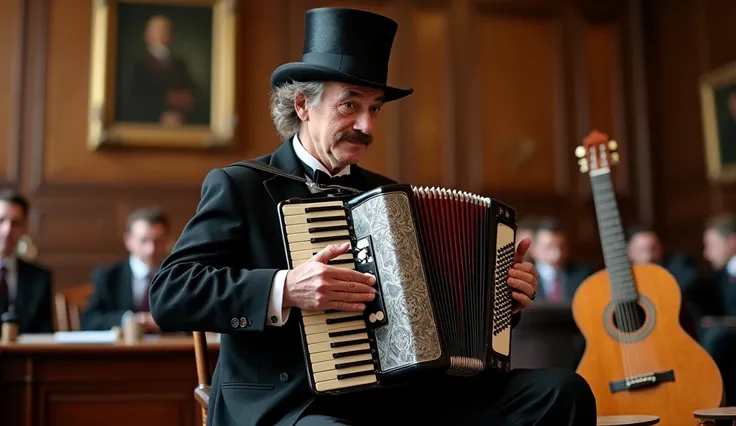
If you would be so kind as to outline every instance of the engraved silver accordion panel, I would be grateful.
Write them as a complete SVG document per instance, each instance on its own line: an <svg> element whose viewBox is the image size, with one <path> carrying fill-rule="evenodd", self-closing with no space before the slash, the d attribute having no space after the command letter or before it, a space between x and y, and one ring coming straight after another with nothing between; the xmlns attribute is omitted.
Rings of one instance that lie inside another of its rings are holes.
<svg viewBox="0 0 736 426"><path fill-rule="evenodd" d="M280 203L278 208L289 267L293 268L307 261L327 245L349 242L353 250L330 261L331 265L370 273L376 277L377 296L363 312L323 311L302 313L300 323L311 387L315 393L339 393L405 382L432 372L451 375L473 375L488 369L509 370L510 354L512 298L507 282L509 268L513 265L517 214L514 209L492 198L438 188L420 188L408 185L397 184L383 186L357 195L292 199Z"/></svg>

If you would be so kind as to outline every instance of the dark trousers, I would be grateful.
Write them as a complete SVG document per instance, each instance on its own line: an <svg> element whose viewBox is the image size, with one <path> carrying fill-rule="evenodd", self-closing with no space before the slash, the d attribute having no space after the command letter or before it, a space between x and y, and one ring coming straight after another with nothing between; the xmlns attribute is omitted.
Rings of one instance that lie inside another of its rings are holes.
<svg viewBox="0 0 736 426"><path fill-rule="evenodd" d="M572 371L559 369L514 370L507 374L490 374L481 378L467 379L447 379L428 385L402 387L322 399L299 420L297 426L354 425L443 425L462 426L466 425L511 426L543 425L566 426L595 426L597 418L595 400L590 387L581 377Z"/></svg>

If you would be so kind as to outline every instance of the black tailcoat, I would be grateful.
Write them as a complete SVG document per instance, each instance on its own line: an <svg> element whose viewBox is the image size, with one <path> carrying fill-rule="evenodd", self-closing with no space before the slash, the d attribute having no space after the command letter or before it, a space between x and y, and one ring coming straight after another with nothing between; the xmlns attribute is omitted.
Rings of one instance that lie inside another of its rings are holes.
<svg viewBox="0 0 736 426"><path fill-rule="evenodd" d="M272 280L278 270L287 268L276 204L288 198L311 196L306 185L297 181L240 166L230 166L209 171L203 183L200 202L194 215L185 227L172 252L163 263L151 286L150 295L152 317L163 330L222 332L220 353L213 382L208 423L220 426L239 425L291 425L312 400L306 377L305 359L298 328L299 310L293 309L287 323L280 327L267 325L267 314ZM291 140L286 140L275 152L256 159L293 174L304 177L303 166L294 153ZM350 173L357 173L360 191L395 182L387 178L353 165Z"/></svg>

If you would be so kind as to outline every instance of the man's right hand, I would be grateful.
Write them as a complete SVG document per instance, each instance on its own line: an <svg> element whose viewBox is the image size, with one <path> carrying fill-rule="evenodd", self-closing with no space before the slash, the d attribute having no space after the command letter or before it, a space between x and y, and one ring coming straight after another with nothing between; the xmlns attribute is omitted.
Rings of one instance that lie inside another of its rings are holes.
<svg viewBox="0 0 736 426"><path fill-rule="evenodd" d="M365 303L374 300L376 292L375 286L375 276L348 269L327 265L328 261L349 251L350 243L346 243L341 246L330 245L319 252L306 262L287 272L284 289L283 302L283 308L296 307L307 311L334 309L344 311L361 311L365 309Z"/></svg>

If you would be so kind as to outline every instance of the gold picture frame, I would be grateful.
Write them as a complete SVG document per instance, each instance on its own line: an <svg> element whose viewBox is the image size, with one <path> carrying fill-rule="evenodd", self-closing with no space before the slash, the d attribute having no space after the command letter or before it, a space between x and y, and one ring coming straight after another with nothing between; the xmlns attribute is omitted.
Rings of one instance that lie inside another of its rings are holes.
<svg viewBox="0 0 736 426"><path fill-rule="evenodd" d="M235 85L237 0L94 0L92 14L92 25L88 147L93 150L106 147L201 148L227 147L232 144L237 122L235 107Z"/></svg>
<svg viewBox="0 0 736 426"><path fill-rule="evenodd" d="M705 144L705 154L709 180L722 183L736 181L736 62L734 62L704 74L700 80L700 93L703 133Z"/></svg>

